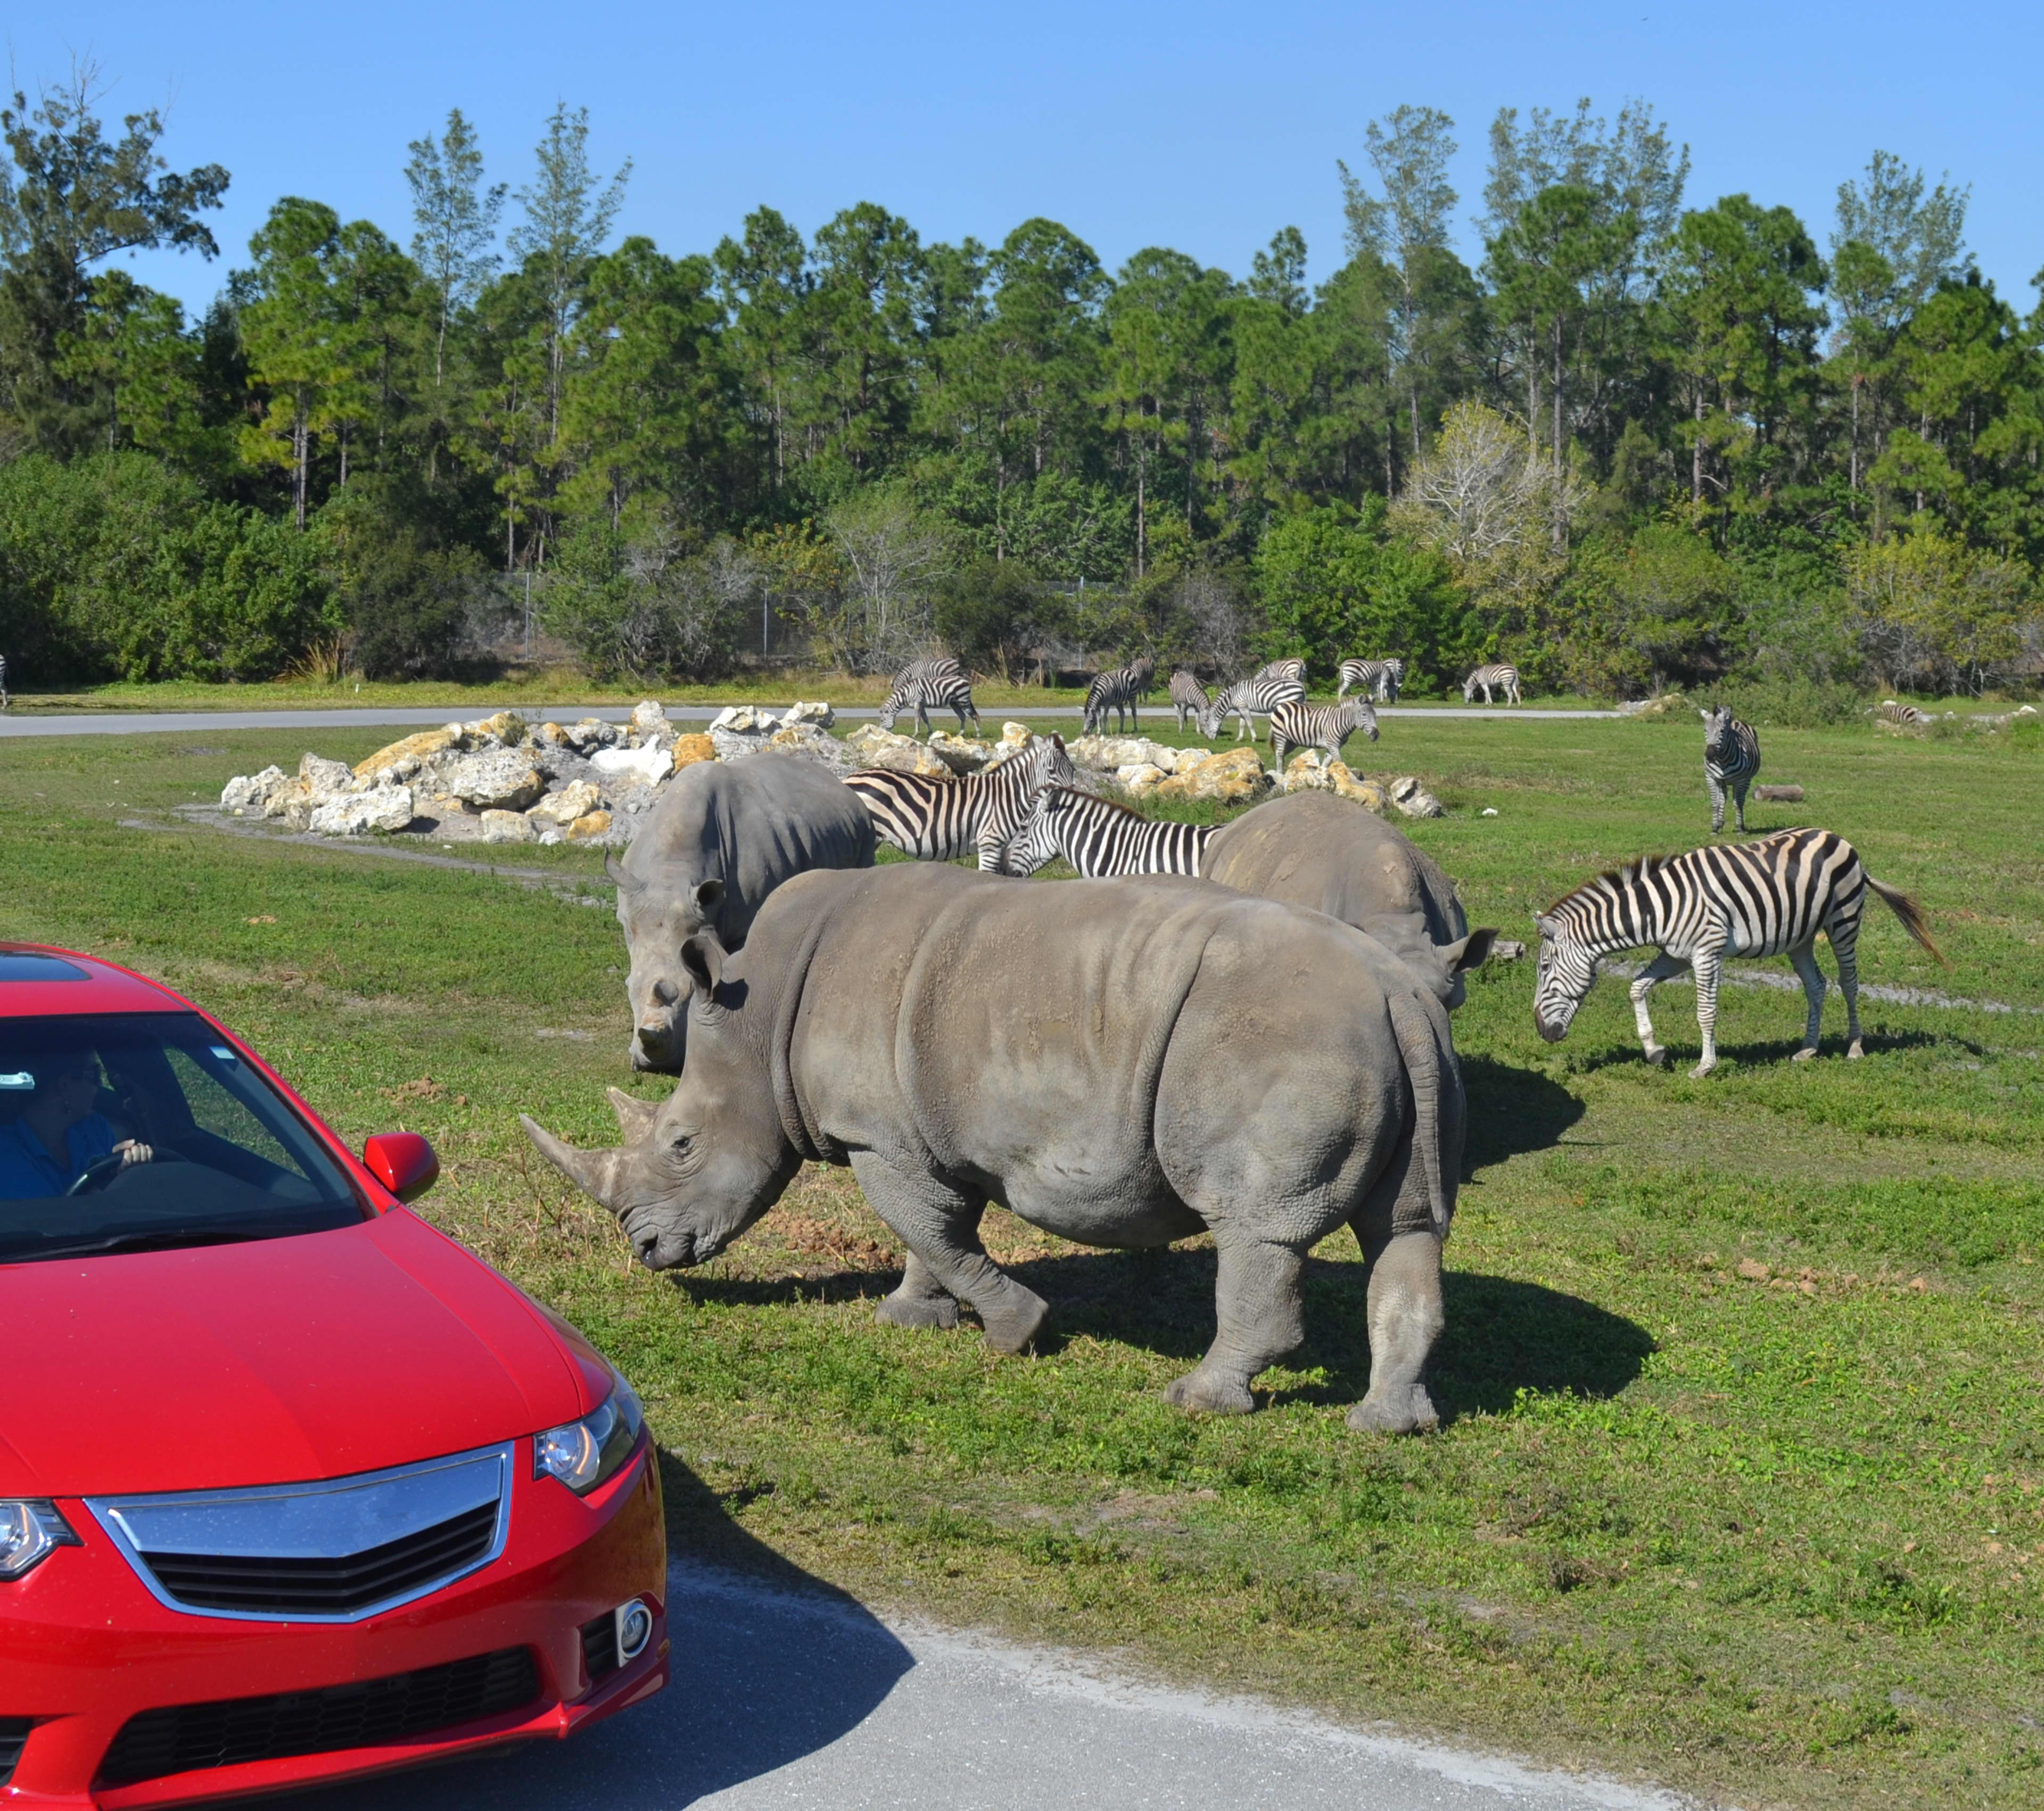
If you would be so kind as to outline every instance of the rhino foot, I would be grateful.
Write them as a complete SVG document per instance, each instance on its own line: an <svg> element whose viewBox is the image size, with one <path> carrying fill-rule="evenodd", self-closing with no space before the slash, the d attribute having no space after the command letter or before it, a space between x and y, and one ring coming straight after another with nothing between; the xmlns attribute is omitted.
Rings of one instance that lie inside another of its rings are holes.
<svg viewBox="0 0 2044 1811"><path fill-rule="evenodd" d="M1245 1414L1254 1412L1255 1400L1247 1381L1236 1376L1217 1374L1202 1367L1170 1382L1163 1392L1166 1402L1192 1412L1228 1414Z"/></svg>
<svg viewBox="0 0 2044 1811"><path fill-rule="evenodd" d="M1375 1391L1351 1409L1346 1418L1347 1426L1354 1431L1400 1433L1432 1431L1439 1425L1439 1414L1423 1384L1413 1383L1379 1395Z"/></svg>
<svg viewBox="0 0 2044 1811"><path fill-rule="evenodd" d="M1048 1318L1048 1305L1031 1291L1010 1281L1005 1299L998 1306L978 1306L987 1346L1002 1356L1018 1355L1032 1347Z"/></svg>
<svg viewBox="0 0 2044 1811"><path fill-rule="evenodd" d="M906 1295L899 1289L882 1299L875 1308L875 1318L878 1322L908 1328L955 1329L959 1323L958 1303L949 1296Z"/></svg>

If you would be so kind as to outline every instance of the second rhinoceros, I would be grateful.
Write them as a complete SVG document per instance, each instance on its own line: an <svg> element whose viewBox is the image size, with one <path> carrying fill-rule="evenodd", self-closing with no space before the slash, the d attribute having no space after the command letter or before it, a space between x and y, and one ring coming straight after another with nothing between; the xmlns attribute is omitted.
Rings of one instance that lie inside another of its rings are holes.
<svg viewBox="0 0 2044 1811"><path fill-rule="evenodd" d="M1309 1249L1346 1222L1367 1261L1371 1383L1350 1425L1404 1432L1435 1423L1422 1370L1443 1322L1439 1256L1455 1200L1466 1109L1445 1011L1410 972L1368 938L1329 918L1176 877L1028 886L952 868L899 865L863 873L811 873L784 884L761 907L742 953L705 930L683 942L680 960L692 980L686 1066L670 1098L658 1106L612 1091L628 1143L605 1152L572 1149L525 1118L539 1149L620 1219L640 1258L654 1269L699 1264L722 1250L774 1204L805 1160L850 1165L873 1207L909 1248L902 1283L878 1308L883 1322L955 1326L959 1300L977 1310L993 1349L1021 1352L1044 1325L1046 1303L994 1265L977 1233L988 1201L1080 1244L1141 1249L1210 1230L1218 1249L1217 1333L1203 1361L1166 1392L1189 1409L1247 1412L1254 1377L1304 1337L1301 1283Z"/></svg>

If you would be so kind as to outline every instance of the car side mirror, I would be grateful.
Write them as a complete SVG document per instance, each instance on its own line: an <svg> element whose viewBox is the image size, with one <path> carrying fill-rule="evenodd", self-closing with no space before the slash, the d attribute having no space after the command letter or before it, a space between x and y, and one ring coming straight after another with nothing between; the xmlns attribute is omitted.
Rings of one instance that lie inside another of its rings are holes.
<svg viewBox="0 0 2044 1811"><path fill-rule="evenodd" d="M365 1165L377 1179L402 1202L411 1203L432 1188L440 1175L438 1158L427 1139L417 1134L402 1132L371 1136L366 1142L362 1156Z"/></svg>

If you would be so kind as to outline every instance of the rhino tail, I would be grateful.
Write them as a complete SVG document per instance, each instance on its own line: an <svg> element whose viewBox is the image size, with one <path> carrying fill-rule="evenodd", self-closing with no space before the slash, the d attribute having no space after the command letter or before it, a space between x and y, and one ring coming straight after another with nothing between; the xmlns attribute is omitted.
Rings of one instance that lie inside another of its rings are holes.
<svg viewBox="0 0 2044 1811"><path fill-rule="evenodd" d="M1446 1011L1416 992L1393 995L1389 1004L1393 1026L1412 1092L1414 1111L1412 1133L1412 1163L1424 1184L1426 1222L1422 1225L1408 1197L1401 1200L1394 1220L1394 1232L1431 1230L1443 1240L1447 1236L1456 1200L1466 1116L1461 1073L1447 1034Z"/></svg>

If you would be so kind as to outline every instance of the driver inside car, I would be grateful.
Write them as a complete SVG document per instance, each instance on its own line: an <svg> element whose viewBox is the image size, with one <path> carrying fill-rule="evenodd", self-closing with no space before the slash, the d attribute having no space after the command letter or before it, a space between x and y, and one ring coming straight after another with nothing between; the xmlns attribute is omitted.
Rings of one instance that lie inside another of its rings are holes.
<svg viewBox="0 0 2044 1811"><path fill-rule="evenodd" d="M0 1127L0 1200L63 1196L94 1162L111 1156L121 1157L123 1168L153 1160L152 1147L132 1138L116 1140L113 1127L95 1106L101 1084L98 1059L90 1050L60 1052L30 1061L33 1092L13 1118Z"/></svg>

